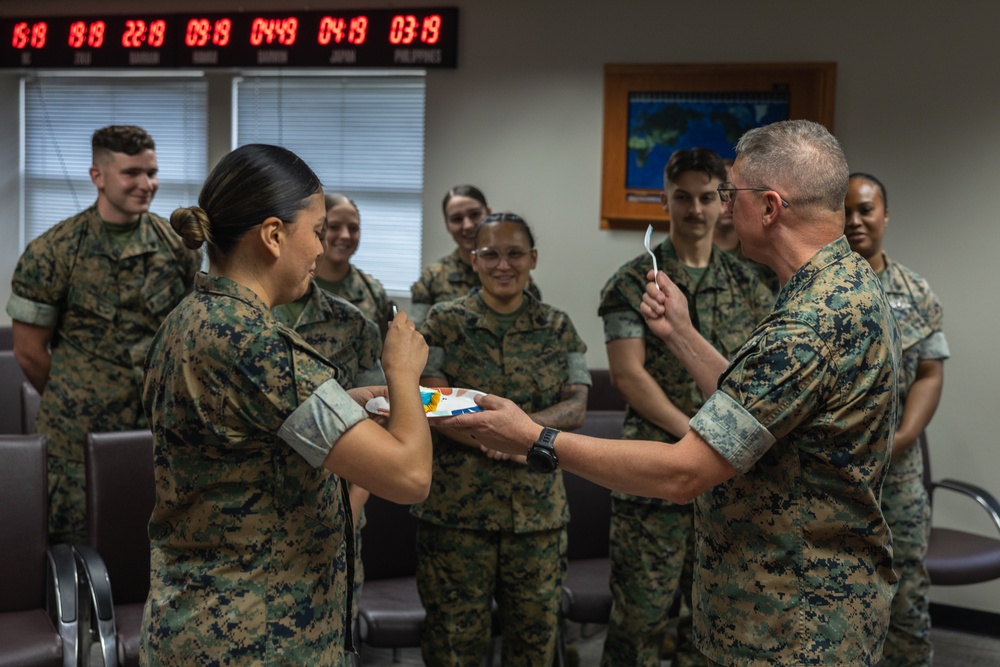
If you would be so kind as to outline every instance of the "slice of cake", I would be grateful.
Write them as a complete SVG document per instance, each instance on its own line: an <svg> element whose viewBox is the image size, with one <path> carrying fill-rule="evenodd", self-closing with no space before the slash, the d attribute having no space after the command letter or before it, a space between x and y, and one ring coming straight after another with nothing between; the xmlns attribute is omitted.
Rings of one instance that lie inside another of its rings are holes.
<svg viewBox="0 0 1000 667"><path fill-rule="evenodd" d="M425 413L430 413L436 411L441 399L441 391L424 387L420 387L421 399Z"/></svg>

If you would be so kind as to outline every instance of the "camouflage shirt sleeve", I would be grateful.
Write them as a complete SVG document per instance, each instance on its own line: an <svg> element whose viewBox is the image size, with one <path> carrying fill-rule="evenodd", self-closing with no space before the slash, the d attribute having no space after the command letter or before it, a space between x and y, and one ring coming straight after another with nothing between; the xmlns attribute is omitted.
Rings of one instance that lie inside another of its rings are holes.
<svg viewBox="0 0 1000 667"><path fill-rule="evenodd" d="M52 234L45 234L30 242L19 260L12 279L12 293L6 309L12 319L37 326L52 327L56 326L69 289L69 279L75 249L65 244L56 244Z"/></svg>
<svg viewBox="0 0 1000 667"><path fill-rule="evenodd" d="M445 352L443 347L439 329L440 317L439 319L440 308L428 307L428 311L423 321L417 325L420 332L424 337L429 347L428 358L422 375L430 377L444 377L443 365Z"/></svg>
<svg viewBox="0 0 1000 667"><path fill-rule="evenodd" d="M340 386L334 378L320 385L305 401L300 404L284 422L278 431L278 436L298 453L311 465L315 467L321 466L332 448L341 435L358 423L367 418L363 408L356 403Z"/></svg>
<svg viewBox="0 0 1000 667"><path fill-rule="evenodd" d="M835 389L836 373L827 360L832 356L826 345L811 327L800 322L787 321L771 324L743 347L719 380L719 389L692 419L691 426L715 449L737 469L745 472L763 455L775 440L785 436L800 423L819 411L825 396ZM717 396L721 391L730 401Z"/></svg>

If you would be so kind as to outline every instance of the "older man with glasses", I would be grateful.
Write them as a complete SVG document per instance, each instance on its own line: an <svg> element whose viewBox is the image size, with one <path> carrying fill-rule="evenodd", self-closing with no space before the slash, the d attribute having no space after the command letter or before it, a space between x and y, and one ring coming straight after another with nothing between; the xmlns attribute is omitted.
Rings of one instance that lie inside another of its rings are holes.
<svg viewBox="0 0 1000 667"><path fill-rule="evenodd" d="M662 273L647 289L641 309L650 327L695 378L708 400L690 422L691 429L671 448L652 442L603 440L561 432L551 444L563 468L614 489L681 502L696 498L695 637L702 652L715 663L727 665L873 665L881 659L894 583L890 533L879 506L879 491L885 476L897 400L896 379L900 364L900 341L887 298L869 264L851 250L844 235L843 204L848 182L848 166L837 140L820 125L807 121L785 121L749 131L739 141L731 181L721 194L729 200L736 229L747 255L771 266L784 286L772 311L730 361L717 352L693 327L683 293ZM523 455L542 430L506 400L490 396L480 400L485 412L452 418L439 425L466 429L486 446Z"/></svg>

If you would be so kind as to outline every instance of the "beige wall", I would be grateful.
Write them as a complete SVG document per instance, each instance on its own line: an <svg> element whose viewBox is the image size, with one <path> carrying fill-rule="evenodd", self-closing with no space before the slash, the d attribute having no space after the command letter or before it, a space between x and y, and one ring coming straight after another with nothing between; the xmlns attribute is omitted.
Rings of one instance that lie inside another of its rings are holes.
<svg viewBox="0 0 1000 667"><path fill-rule="evenodd" d="M889 189L892 222L886 239L889 253L928 278L946 307L946 330L954 356L948 363L944 401L930 430L936 477L953 477L980 484L1000 495L1000 448L995 444L996 393L990 379L1000 376L994 339L1000 329L996 294L1000 273L994 260L1000 243L1000 227L995 208L1000 181L1000 134L995 116L1000 105L1000 52L994 32L1000 9L988 3L868 2L807 3L783 1L686 3L645 0L613 3L602 0L454 0L461 9L459 68L427 75L424 261L428 263L451 249L439 213L440 198L451 184L475 182L487 192L494 208L520 212L536 226L540 262L535 276L548 301L568 311L590 347L588 358L592 367L607 367L596 309L598 290L619 264L641 252L641 234L598 230L602 108L602 66L608 62L837 61L836 133L844 145L851 168L879 174ZM5 205L9 242L0 247L0 274L10 274L17 258L16 79L0 73L0 143L9 159L0 162L0 199ZM974 587L934 588L934 601L1000 613L1000 582ZM169 11L305 6L279 0L238 2L174 0ZM941 501L936 521L962 523L968 506ZM0 13L31 11L36 2L0 0ZM119 13L134 9L135 2L105 0L90 5ZM69 11L79 4L68 0L49 0L45 12ZM363 2L311 2L310 7L357 7ZM225 150L225 138L211 143L214 160ZM6 302L10 286L0 283L0 301ZM412 0L408 5L445 4ZM224 118L212 127L227 128Z"/></svg>

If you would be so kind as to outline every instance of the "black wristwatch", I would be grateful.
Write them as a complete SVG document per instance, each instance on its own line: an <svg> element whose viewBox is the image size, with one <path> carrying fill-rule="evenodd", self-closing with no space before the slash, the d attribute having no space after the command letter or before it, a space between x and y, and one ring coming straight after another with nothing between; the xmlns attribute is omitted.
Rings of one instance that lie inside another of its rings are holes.
<svg viewBox="0 0 1000 667"><path fill-rule="evenodd" d="M556 429L544 427L538 439L529 450L527 454L527 464L531 470L541 473L552 473L558 468L558 459L553 446L556 435L561 432Z"/></svg>

